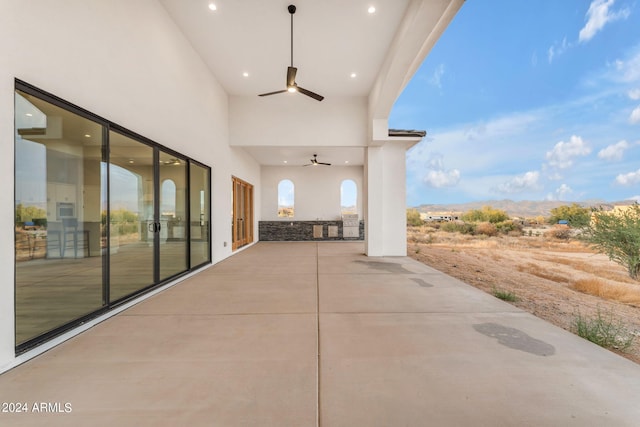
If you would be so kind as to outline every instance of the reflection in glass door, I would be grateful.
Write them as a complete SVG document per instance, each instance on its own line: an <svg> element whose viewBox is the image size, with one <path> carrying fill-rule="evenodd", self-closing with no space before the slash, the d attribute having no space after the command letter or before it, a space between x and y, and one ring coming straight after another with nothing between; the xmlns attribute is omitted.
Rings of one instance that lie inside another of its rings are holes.
<svg viewBox="0 0 640 427"><path fill-rule="evenodd" d="M160 280L164 279L183 272L188 269L187 248L187 231L186 227L187 221L187 161L160 150L159 157L160 205L159 236L159 260Z"/></svg>
<svg viewBox="0 0 640 427"><path fill-rule="evenodd" d="M209 227L210 209L209 196L210 190L210 176L209 169L191 162L189 169L190 209L190 259L192 268L201 265L210 261Z"/></svg>
<svg viewBox="0 0 640 427"><path fill-rule="evenodd" d="M35 96L27 87L15 92L15 338L17 348L25 347L30 341L48 334L55 334L55 330L104 307L103 256L102 256L104 228L101 218L101 211L105 203L105 170L102 155L104 141L100 124L84 116L67 110Z"/></svg>
<svg viewBox="0 0 640 427"><path fill-rule="evenodd" d="M111 131L109 135L110 141L110 169L109 173L110 193L110 301L114 301L144 288L154 283L154 243L156 222L154 197L155 177L154 148L116 132Z"/></svg>

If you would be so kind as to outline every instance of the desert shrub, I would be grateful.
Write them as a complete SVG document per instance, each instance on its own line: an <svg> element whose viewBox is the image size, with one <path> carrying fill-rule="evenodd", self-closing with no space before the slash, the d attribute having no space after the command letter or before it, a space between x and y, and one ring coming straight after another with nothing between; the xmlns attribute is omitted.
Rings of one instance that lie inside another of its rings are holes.
<svg viewBox="0 0 640 427"><path fill-rule="evenodd" d="M609 259L627 268L630 277L636 280L640 279L640 205L637 203L618 213L598 210L594 212L593 219L584 230L584 236L598 252L608 255Z"/></svg>
<svg viewBox="0 0 640 427"><path fill-rule="evenodd" d="M549 219L549 224L557 224L561 220L566 220L570 226L578 228L586 226L589 224L591 217L591 209L582 207L574 202L571 206L566 205L551 209L551 215Z"/></svg>
<svg viewBox="0 0 640 427"><path fill-rule="evenodd" d="M495 224L497 229L500 233L518 236L522 234L523 230L523 226L520 222L516 222L512 220L507 220ZM511 233L515 231L517 233Z"/></svg>
<svg viewBox="0 0 640 427"><path fill-rule="evenodd" d="M475 225L461 221L452 221L450 222L446 222L441 225L441 230L447 232L457 232L463 234L475 234Z"/></svg>
<svg viewBox="0 0 640 427"><path fill-rule="evenodd" d="M461 219L466 222L486 222L497 223L505 221L509 219L509 217L505 211L499 209L495 209L490 206L484 206L480 209L471 210L462 215Z"/></svg>
<svg viewBox="0 0 640 427"><path fill-rule="evenodd" d="M545 237L562 240L568 240L571 236L571 230L569 226L565 225L556 225L549 230L545 232Z"/></svg>
<svg viewBox="0 0 640 427"><path fill-rule="evenodd" d="M518 298L514 292L502 290L498 289L494 287L492 291L492 293L495 297L507 302L517 302Z"/></svg>
<svg viewBox="0 0 640 427"><path fill-rule="evenodd" d="M410 226L420 226L424 224L424 222L420 217L420 213L415 209L407 209L406 213L406 217L407 225Z"/></svg>
<svg viewBox="0 0 640 427"><path fill-rule="evenodd" d="M627 329L624 325L621 320L614 319L612 313L605 315L598 309L596 316L591 318L583 316L579 313L574 317L573 328L577 335L603 347L607 348L611 348L623 351L628 349L632 345L634 337Z"/></svg>
<svg viewBox="0 0 640 427"><path fill-rule="evenodd" d="M497 226L489 222L481 222L476 225L475 234L479 234L489 236L494 236L498 234L498 231Z"/></svg>

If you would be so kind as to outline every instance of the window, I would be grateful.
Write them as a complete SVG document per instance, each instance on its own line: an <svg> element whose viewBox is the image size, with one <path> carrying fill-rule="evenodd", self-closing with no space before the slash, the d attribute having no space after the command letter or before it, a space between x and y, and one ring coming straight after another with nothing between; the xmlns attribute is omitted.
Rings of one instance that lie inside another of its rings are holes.
<svg viewBox="0 0 640 427"><path fill-rule="evenodd" d="M294 183L290 180L286 179L279 182L278 187L278 217L286 218L290 218L294 217Z"/></svg>
<svg viewBox="0 0 640 427"><path fill-rule="evenodd" d="M350 214L358 214L357 205L357 184L352 180L348 179L342 181L340 189L341 211L341 215Z"/></svg>

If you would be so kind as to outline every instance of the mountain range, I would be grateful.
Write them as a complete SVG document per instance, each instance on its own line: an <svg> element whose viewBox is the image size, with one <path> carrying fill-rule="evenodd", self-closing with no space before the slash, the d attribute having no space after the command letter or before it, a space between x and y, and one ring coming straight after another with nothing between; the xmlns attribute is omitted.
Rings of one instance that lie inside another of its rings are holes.
<svg viewBox="0 0 640 427"><path fill-rule="evenodd" d="M551 210L560 206L569 205L576 203L581 206L586 207L601 207L605 209L610 209L616 205L628 205L633 203L633 201L623 201L609 202L601 200L593 200L577 202L563 201L515 201L506 199L504 200L498 200L478 201L454 204L424 204L414 207L420 212L465 212L476 209L480 209L484 206L489 206L493 208L504 210L511 217L532 218L541 215L545 217L550 216Z"/></svg>

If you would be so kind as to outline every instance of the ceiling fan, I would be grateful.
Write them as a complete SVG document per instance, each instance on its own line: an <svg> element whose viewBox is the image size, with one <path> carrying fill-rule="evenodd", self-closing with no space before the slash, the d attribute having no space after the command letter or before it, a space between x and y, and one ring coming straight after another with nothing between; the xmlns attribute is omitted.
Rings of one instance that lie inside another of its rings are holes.
<svg viewBox="0 0 640 427"><path fill-rule="evenodd" d="M296 5L289 5L288 10L291 16L291 65L287 68L286 89L260 94L257 96L267 96L287 92L299 92L319 101L323 101L324 97L297 85L295 81L297 70L297 68L293 66L293 16L296 11Z"/></svg>
<svg viewBox="0 0 640 427"><path fill-rule="evenodd" d="M317 154L314 154L312 159L310 159L310 163L302 166L315 166L320 165L331 166L331 163L329 163L319 162L317 159Z"/></svg>

